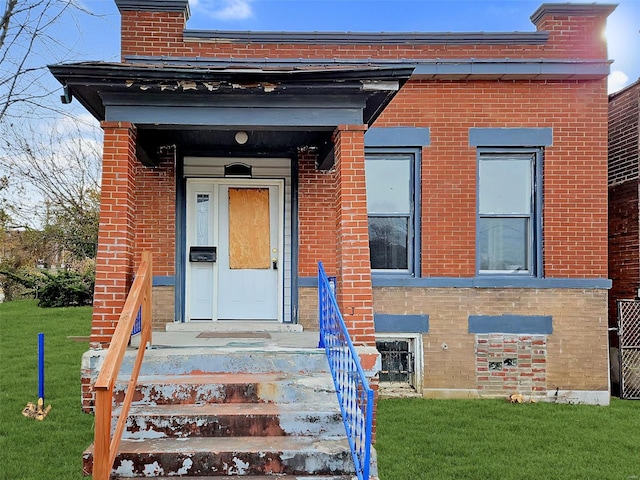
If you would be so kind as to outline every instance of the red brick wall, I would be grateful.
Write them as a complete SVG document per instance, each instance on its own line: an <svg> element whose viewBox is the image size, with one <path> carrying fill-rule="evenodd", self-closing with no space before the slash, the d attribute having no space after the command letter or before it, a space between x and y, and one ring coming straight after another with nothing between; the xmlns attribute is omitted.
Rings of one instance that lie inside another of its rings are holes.
<svg viewBox="0 0 640 480"><path fill-rule="evenodd" d="M609 97L609 273L613 283L609 300L609 326L616 326L617 322L616 300L634 298L640 285L640 196L639 192L640 184L639 174L640 154L640 81ZM618 340L616 335L611 335L614 347Z"/></svg>
<svg viewBox="0 0 640 480"><path fill-rule="evenodd" d="M133 272L135 208L135 166L137 162L135 151L136 130L134 126L127 122L102 122L104 138L102 177L102 194L96 264L96 285L94 294L93 317L90 340L93 346L99 343L108 343L111 339L130 286Z"/></svg>
<svg viewBox="0 0 640 480"><path fill-rule="evenodd" d="M150 168L137 163L135 171L136 177L136 204L137 212L136 216L135 247L135 260L137 265L141 256L142 251L151 251L153 258L153 276L172 276L175 272L175 229L176 221L175 214L176 190L175 167L172 155L171 158L165 159L156 167Z"/></svg>
<svg viewBox="0 0 640 480"><path fill-rule="evenodd" d="M623 184L609 187L609 275L613 283L610 291L609 304L609 326L616 326L617 320L617 313L616 300L634 298L640 285L640 216L639 211L640 205L639 186L637 181L630 181Z"/></svg>
<svg viewBox="0 0 640 480"><path fill-rule="evenodd" d="M606 25L606 19L599 16L575 16L545 15L536 26L538 31L549 31L549 44L554 46L552 56L591 59L607 57L606 41L604 39L604 33Z"/></svg>
<svg viewBox="0 0 640 480"><path fill-rule="evenodd" d="M143 166L135 156L135 126L124 122L102 122L105 133L103 162L102 195L99 241L99 248L96 263L96 284L91 341L106 344L112 335L132 281L132 276L140 262L142 251L149 251L153 254L153 276L173 276L175 269L175 170L173 157L166 159L153 168Z"/></svg>
<svg viewBox="0 0 640 480"><path fill-rule="evenodd" d="M578 58L587 59L606 58L606 46L602 34L606 20L600 16L546 16L539 21L538 29L550 32L549 41L544 45L434 45L412 44L374 45L288 44L239 43L225 40L217 43L214 39L183 39L184 17L179 13L143 12L125 11L122 15L122 55L205 57L262 58L373 58L384 59L423 58L542 58Z"/></svg>
<svg viewBox="0 0 640 480"><path fill-rule="evenodd" d="M154 51L160 52L164 55L178 55L178 45L182 44L185 25L184 15L176 12L145 12L123 11L121 15L121 50L122 56L135 54L142 55L150 55Z"/></svg>
<svg viewBox="0 0 640 480"><path fill-rule="evenodd" d="M418 126L431 128L431 144L422 151L422 276L470 277L475 275L476 149L468 145L470 127L553 127L553 144L544 150L544 272L546 277L601 278L607 276L607 120L606 79L585 81L439 81L413 80L406 84L374 126ZM135 127L125 123L105 123L103 186L93 321L91 342L109 342L142 250L153 252L155 275L174 275L175 242L175 173L173 161L162 162L157 169L141 167L135 156ZM126 12L122 13L122 55L246 58L336 58L351 59L522 58L607 59L606 47L601 35L605 19L597 16L544 16L536 27L551 33L546 45L291 45L183 40L185 21L182 13ZM372 344L374 337L364 178L363 128L342 128L336 135L336 169L330 173L315 171L313 155L301 155L299 163L300 253L299 275L315 276L317 258L324 259L328 274L338 274L343 284L339 286L339 301L357 342ZM474 348L460 339L456 366L447 358L450 371L443 368L442 386L464 380L463 388L475 384ZM557 351L549 343L549 358L562 356L562 347ZM434 315L433 349L440 344ZM447 326L446 336L455 328L464 329L464 321ZM586 355L591 353L582 340L573 335ZM555 303L563 305L574 291L570 291ZM599 305L605 305L606 294L598 294ZM469 369L469 378L459 375L462 368Z"/></svg>
<svg viewBox="0 0 640 480"><path fill-rule="evenodd" d="M336 276L335 220L334 203L335 189L333 176L331 172L316 170L315 165L316 155L307 153L299 155L298 166L299 192L298 196L299 206L299 259L298 274L303 277L317 276L317 261L322 260L327 275Z"/></svg>
<svg viewBox="0 0 640 480"><path fill-rule="evenodd" d="M553 145L544 150L544 269L546 277L601 278L607 276L607 197L605 187L607 171L606 84L605 79L583 82L515 82L437 82L418 80L408 82L373 126L397 126L401 125L430 127L431 144L422 151L422 276L475 276L476 148L469 146L468 131L472 127L553 127Z"/></svg>
<svg viewBox="0 0 640 480"><path fill-rule="evenodd" d="M476 148L469 146L469 127L553 127L553 145L544 149L544 272L546 277L607 278L607 196L605 187L607 174L606 83L605 79L585 82L489 82L441 82L414 80L407 83L373 126L417 126L430 128L431 144L422 151L422 276L471 277L475 275L476 181ZM317 181L326 181L326 174L314 171L311 159L302 162L300 168L300 276L315 276L315 264L305 254L334 244L335 239L328 225L326 196Z"/></svg>
<svg viewBox="0 0 640 480"><path fill-rule="evenodd" d="M473 127L553 127L553 145L545 150L544 273L549 277L601 278L607 275L606 242L607 195L602 187L606 172L606 83L605 79L588 81L409 81L374 126L430 126L432 144L423 150L422 271L423 276L473 276L475 272L475 183L476 167L475 148L468 146L468 128ZM122 12L122 55L149 55L251 58L362 58L396 59L403 58L569 58L606 59L606 45L601 35L605 22L603 16L545 16L538 23L537 29L551 32L545 45L290 45L183 40L184 17L179 13ZM334 270L332 246L336 240L327 215L327 174L313 171L311 156L302 156L300 164L300 276L315 275L315 258L324 258L329 274ZM307 252L314 252L314 258L308 258Z"/></svg>
<svg viewBox="0 0 640 480"><path fill-rule="evenodd" d="M609 184L614 185L631 180L638 181L640 157L640 80L633 85L609 97L608 111L609 115Z"/></svg>
<svg viewBox="0 0 640 480"><path fill-rule="evenodd" d="M546 335L483 334L475 335L476 373L477 387L479 395L504 397L515 392L528 396L543 395L547 392L547 339Z"/></svg>
<svg viewBox="0 0 640 480"><path fill-rule="evenodd" d="M372 292L366 196L366 186L364 168L364 136L366 125L343 125L338 127L334 137L335 164L334 169L334 198L335 238L337 265L337 301L354 344L362 344L375 345L375 332L373 318Z"/></svg>

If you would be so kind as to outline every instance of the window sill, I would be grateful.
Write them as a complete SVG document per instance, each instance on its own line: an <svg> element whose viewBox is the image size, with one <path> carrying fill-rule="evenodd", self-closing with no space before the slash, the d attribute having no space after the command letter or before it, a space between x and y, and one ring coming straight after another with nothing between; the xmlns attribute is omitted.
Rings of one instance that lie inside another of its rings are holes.
<svg viewBox="0 0 640 480"><path fill-rule="evenodd" d="M505 275L498 276L454 277L424 277L418 278L406 276L373 275L372 282L374 287L408 287L451 288L551 288L596 289L610 289L612 284L611 280L604 278L538 278L529 276Z"/></svg>
<svg viewBox="0 0 640 480"><path fill-rule="evenodd" d="M507 288L590 289L611 289L612 281L606 278L537 278L529 277L489 276L467 277L463 278L457 277L424 277L418 278L408 275L385 275L373 274L372 279L373 287L399 287L422 288ZM298 277L298 287L317 287L318 277Z"/></svg>

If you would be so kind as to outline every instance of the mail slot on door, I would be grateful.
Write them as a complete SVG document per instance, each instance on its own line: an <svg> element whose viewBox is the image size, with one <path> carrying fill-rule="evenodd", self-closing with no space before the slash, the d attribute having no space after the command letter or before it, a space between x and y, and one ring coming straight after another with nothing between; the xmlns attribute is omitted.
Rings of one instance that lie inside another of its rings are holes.
<svg viewBox="0 0 640 480"><path fill-rule="evenodd" d="M191 246L189 254L189 261L192 262L210 262L208 263L216 262L216 258L217 254L216 251L216 247L200 246Z"/></svg>

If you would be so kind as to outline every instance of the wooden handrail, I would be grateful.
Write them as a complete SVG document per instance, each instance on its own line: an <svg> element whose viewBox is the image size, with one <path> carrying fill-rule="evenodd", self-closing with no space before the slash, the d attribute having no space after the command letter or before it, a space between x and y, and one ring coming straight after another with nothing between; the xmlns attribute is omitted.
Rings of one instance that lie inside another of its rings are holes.
<svg viewBox="0 0 640 480"><path fill-rule="evenodd" d="M94 386L96 395L93 467L93 480L108 480L117 454L131 404L147 344L151 342L152 259L149 252L143 252L141 264L126 300L103 364ZM117 424L113 436L111 436L111 427L113 403L113 391L137 315L141 308L142 326L140 344Z"/></svg>

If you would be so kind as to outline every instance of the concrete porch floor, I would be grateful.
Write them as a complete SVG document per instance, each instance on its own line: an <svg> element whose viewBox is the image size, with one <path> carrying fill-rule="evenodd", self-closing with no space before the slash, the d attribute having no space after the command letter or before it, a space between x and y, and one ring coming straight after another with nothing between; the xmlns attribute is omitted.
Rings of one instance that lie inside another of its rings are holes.
<svg viewBox="0 0 640 480"><path fill-rule="evenodd" d="M156 330L152 331L152 344L153 348L194 347L226 347L274 350L297 348L304 349L317 348L319 339L319 331L303 331L303 325L264 320L221 320L217 321L198 321L169 323L165 327L165 331ZM139 346L140 335L135 335L131 341L131 346L135 348Z"/></svg>

